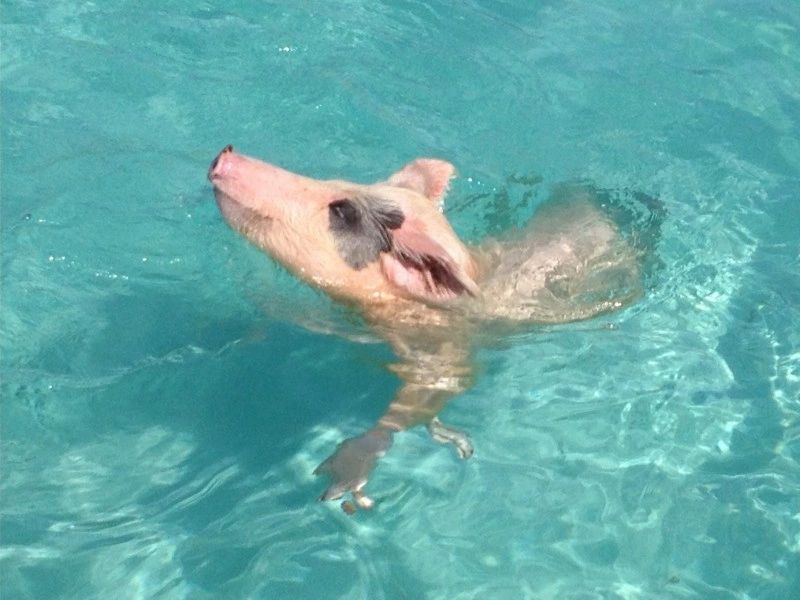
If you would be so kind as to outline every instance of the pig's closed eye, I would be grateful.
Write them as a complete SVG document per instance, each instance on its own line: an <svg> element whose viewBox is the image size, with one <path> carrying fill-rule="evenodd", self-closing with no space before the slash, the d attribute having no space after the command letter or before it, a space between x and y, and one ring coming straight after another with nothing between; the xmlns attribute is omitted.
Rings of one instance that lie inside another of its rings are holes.
<svg viewBox="0 0 800 600"><path fill-rule="evenodd" d="M387 201L375 198L336 199L329 204L329 227L340 255L347 264L357 270L378 259L381 252L389 252L392 247L390 230L398 229L405 219L401 210Z"/></svg>
<svg viewBox="0 0 800 600"><path fill-rule="evenodd" d="M348 199L343 199L332 202L329 206L329 210L332 222L338 225L343 225L349 227L355 226L360 221L360 210Z"/></svg>

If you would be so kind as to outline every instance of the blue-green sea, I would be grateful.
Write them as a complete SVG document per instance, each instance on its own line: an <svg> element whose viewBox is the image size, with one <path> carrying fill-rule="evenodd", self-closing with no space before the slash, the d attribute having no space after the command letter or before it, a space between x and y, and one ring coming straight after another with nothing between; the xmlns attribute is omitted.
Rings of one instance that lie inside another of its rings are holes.
<svg viewBox="0 0 800 600"><path fill-rule="evenodd" d="M507 0L63 1L4 0L0 6L0 169L2 281L0 303L0 598L11 599L655 599L800 599L800 4L796 0L598 1ZM460 236L475 242L524 224L560 183L574 181L658 198L665 210L642 298L621 311L583 322L512 333L477 351L475 385L446 405L441 420L470 433L476 454L464 461L420 427L400 434L367 483L376 508L348 516L336 502L318 502L326 483L311 473L343 440L373 426L399 386L391 353L353 313L298 282L223 223L205 173L216 153L229 142L238 150L314 177L378 182L418 155L444 158L459 168L445 210Z"/></svg>

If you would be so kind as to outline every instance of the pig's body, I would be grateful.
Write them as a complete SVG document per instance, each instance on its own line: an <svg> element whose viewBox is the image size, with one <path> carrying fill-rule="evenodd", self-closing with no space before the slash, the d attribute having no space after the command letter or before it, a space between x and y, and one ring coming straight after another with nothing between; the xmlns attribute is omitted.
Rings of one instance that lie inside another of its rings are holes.
<svg viewBox="0 0 800 600"><path fill-rule="evenodd" d="M372 185L310 179L234 152L229 145L216 159L208 172L220 209L229 224L299 277L337 299L354 305L392 346L401 361L393 367L404 383L380 423L363 435L347 440L319 469L330 474L333 482L322 498L333 499L350 490L363 507L372 504L361 492L374 461L390 446L392 433L423 422L437 441L452 443L463 458L473 453L466 435L441 424L436 416L448 399L468 386L472 375L470 356L475 333L485 322L557 323L584 319L622 307L642 292L638 255L622 238L613 222L598 209L590 193L577 187L568 197L543 208L524 232L505 242L489 241L477 248L468 248L458 238L441 211L441 203L455 170L448 162L430 159L415 160L384 182Z"/></svg>

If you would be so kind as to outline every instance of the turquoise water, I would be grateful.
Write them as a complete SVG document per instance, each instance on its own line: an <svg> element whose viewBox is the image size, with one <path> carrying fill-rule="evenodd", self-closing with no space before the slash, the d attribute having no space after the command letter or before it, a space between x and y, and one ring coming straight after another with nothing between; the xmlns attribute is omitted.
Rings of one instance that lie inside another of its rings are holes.
<svg viewBox="0 0 800 600"><path fill-rule="evenodd" d="M792 598L800 591L800 5L792 1L623 2L432 1L240 2L93 3L4 1L2 5L2 456L0 590L3 598ZM377 181L417 155L443 156L461 171L448 199L448 213L458 232L472 241L525 221L554 184L581 178L605 189L638 190L661 199L667 211L647 296L624 311L587 322L513 336L479 353L477 385L446 406L442 419L471 433L476 456L465 462L417 429L399 435L368 483L378 506L349 517L335 504L315 501L325 485L310 474L341 440L367 429L383 412L399 382L385 366L393 357L353 316L297 283L223 225L204 174L215 153L225 144L314 176Z"/></svg>

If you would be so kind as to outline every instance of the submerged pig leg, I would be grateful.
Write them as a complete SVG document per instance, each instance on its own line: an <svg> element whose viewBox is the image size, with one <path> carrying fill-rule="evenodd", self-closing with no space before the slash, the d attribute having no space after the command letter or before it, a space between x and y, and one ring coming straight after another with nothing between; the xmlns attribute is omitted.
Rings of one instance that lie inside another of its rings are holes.
<svg viewBox="0 0 800 600"><path fill-rule="evenodd" d="M459 457L466 459L474 453L467 433L442 424L437 416L451 398L466 389L471 383L472 369L468 362L469 355L465 348L450 341L444 342L431 337L430 332L423 335L389 336L396 353L403 360L390 368L401 378L401 386L384 414L373 427L360 435L344 440L333 454L316 469L315 474L326 473L330 478L330 485L320 498L324 500L338 499L349 491L361 508L370 508L374 502L365 493L364 488L370 473L377 461L391 446L393 434L418 425L425 425L435 441L453 445Z"/></svg>
<svg viewBox="0 0 800 600"><path fill-rule="evenodd" d="M466 459L472 456L474 449L467 433L458 429L444 425L436 416L428 424L428 430L433 440L443 444L452 444L456 450L460 458Z"/></svg>
<svg viewBox="0 0 800 600"><path fill-rule="evenodd" d="M398 431L407 429L419 425L425 425L434 440L439 443L452 444L461 458L468 458L473 452L471 443L466 433L442 423L438 416L451 398L464 391L471 385L472 369L466 360L467 356L458 349L450 345L440 347L439 353L418 355L412 360L393 365L391 369L401 377L403 385L379 421L380 426Z"/></svg>
<svg viewBox="0 0 800 600"><path fill-rule="evenodd" d="M360 435L346 440L339 444L335 452L315 469L314 475L327 474L332 482L321 496L320 500L332 500L340 498L347 492L351 493L361 507L368 508L372 506L372 501L362 493L362 489L367 482L368 477L376 462L388 450L392 442L392 431L377 427Z"/></svg>
<svg viewBox="0 0 800 600"><path fill-rule="evenodd" d="M465 388L445 390L405 383L393 400L385 413L378 422L378 427L393 431L401 431L419 425L425 425L433 440L439 443L452 445L460 458L465 459L470 457L473 453L473 448L467 433L442 423L437 416L451 398Z"/></svg>

